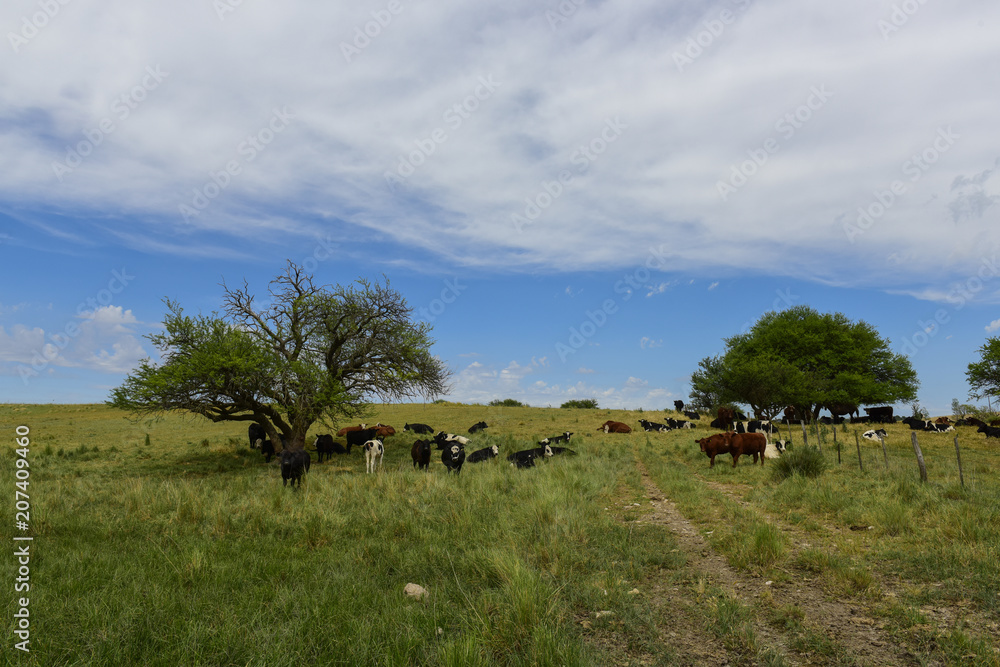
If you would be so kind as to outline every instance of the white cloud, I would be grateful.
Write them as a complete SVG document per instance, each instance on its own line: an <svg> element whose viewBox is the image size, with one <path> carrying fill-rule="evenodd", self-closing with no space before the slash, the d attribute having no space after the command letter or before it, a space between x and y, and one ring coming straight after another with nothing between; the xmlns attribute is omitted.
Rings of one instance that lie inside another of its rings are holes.
<svg viewBox="0 0 1000 667"><path fill-rule="evenodd" d="M596 372L594 371L596 370L583 367L580 367L576 372L579 374L592 374Z"/></svg>
<svg viewBox="0 0 1000 667"><path fill-rule="evenodd" d="M708 291L714 290L720 283L717 280L716 282L712 282L707 288Z"/></svg>
<svg viewBox="0 0 1000 667"><path fill-rule="evenodd" d="M1000 330L1000 319L998 319L993 321L985 327L986 332L991 333L995 331Z"/></svg>
<svg viewBox="0 0 1000 667"><path fill-rule="evenodd" d="M660 347L662 347L664 343L663 339L653 339L645 336L640 339L640 345L641 349L650 349Z"/></svg>
<svg viewBox="0 0 1000 667"><path fill-rule="evenodd" d="M624 387L628 389L637 389L647 387L649 383L645 380L638 378L630 376L625 383Z"/></svg>
<svg viewBox="0 0 1000 667"><path fill-rule="evenodd" d="M509 270L582 270L641 265L657 244L669 250L668 270L739 274L748 270L904 289L913 281L942 282L962 273L996 229L995 149L1000 135L981 76L996 62L1000 48L991 27L1000 22L998 4L928 3L900 30L884 38L876 26L890 15L885 4L853 0L836 3L754 2L682 72L674 58L712 15L680 5L615 1L580 4L568 21L551 30L543 3L442 0L432 6L407 5L358 53L346 59L341 46L371 19L371 9L348 3L244 3L221 22L206 5L107 1L98 9L72 3L19 50L17 67L6 69L0 112L7 121L0 137L1 199L27 226L38 208L114 213L121 223L49 222L46 233L62 242L86 241L96 229L124 244L158 253L241 256L224 242L206 243L205 234L273 242L341 229L358 240L384 236L455 263ZM851 243L845 229L897 179L907 189ZM724 201L718 189L769 138L781 147ZM52 166L107 120L114 126L77 167L57 177ZM910 181L906 162L935 144L950 125L957 136L929 167ZM519 233L510 219L533 202L549 201ZM20 27L24 5L6 2L0 10L4 25ZM146 83L142 98L126 117L114 103ZM390 191L385 177L402 164L414 170ZM195 206L200 191L204 210L185 222L179 205ZM883 260L889 246L912 260L893 265ZM269 130L276 109L289 118L279 131ZM781 121L796 112L809 118L795 127ZM247 138L269 139L249 157ZM236 161L240 173L222 179L228 161ZM601 147L586 158L579 146Z"/></svg>

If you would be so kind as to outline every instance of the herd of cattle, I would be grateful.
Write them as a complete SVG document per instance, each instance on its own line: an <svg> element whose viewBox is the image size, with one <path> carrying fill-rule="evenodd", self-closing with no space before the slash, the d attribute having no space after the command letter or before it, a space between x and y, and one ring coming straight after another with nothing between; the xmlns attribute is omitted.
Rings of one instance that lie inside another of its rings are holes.
<svg viewBox="0 0 1000 667"><path fill-rule="evenodd" d="M767 420L748 420L746 416L730 408L720 408L709 426L724 431L695 440L714 468L715 457L730 453L735 468L740 457L746 455L763 465L765 458L778 458L785 450L786 440L771 440L770 436L778 432L775 422ZM441 451L441 460L447 472L460 473L464 464L488 461L499 457L499 444L479 449L467 455L464 447L471 442L468 437L433 429L429 424L406 424L403 430L420 435L430 435L430 439L416 439L410 448L414 469L428 470L433 448ZM385 439L396 434L395 428L380 423L370 427L365 423L340 429L336 434L345 438L345 444L337 443L331 434L318 435L313 444L320 463L334 454L349 455L353 447L363 449L367 473L374 473L381 465L385 450ZM556 443L568 443L573 433L567 432L541 440L536 447L508 454L507 459L516 469L534 467L536 460L577 452ZM910 417L900 420L912 430L951 432L958 426L974 426L988 438L1000 438L1000 419L988 424L975 418L964 418L953 423L946 417L926 421ZM307 451L286 449L283 437L280 464L283 484L301 485L301 477L310 469L311 457ZM675 401L675 408L689 420L679 420L668 416L662 423L639 419L638 424L645 432L666 432L678 429L694 429L700 416L696 411L684 410L682 401ZM275 449L262 426L253 422L247 430L251 447L260 449L268 463L275 454ZM867 416L852 416L851 423L895 423L891 407L866 408ZM605 433L631 433L633 428L622 422L609 420L596 429ZM885 440L886 430L867 430L861 437L874 441ZM794 408L787 408L779 423L794 424ZM482 421L470 427L467 432L474 435L489 427ZM842 423L835 414L830 423Z"/></svg>
<svg viewBox="0 0 1000 667"><path fill-rule="evenodd" d="M319 463L335 454L349 455L353 447L360 447L364 453L367 473L374 473L381 465L385 450L384 439L397 433L393 427L379 423L372 427L363 423L357 426L343 427L336 434L345 438L346 444L337 443L330 434L318 435L314 442ZM427 470L430 463L432 447L442 451L441 460L447 472L460 473L464 464L484 462L499 457L499 445L495 444L466 454L465 447L470 441L468 437L440 431L428 440L416 439L411 447L411 455L414 469ZM538 459L544 460L557 455L575 455L576 451L564 446L555 446L561 442L568 443L573 433L567 432L541 440L537 447L512 453L506 457L511 465L519 469L533 467ZM306 450L287 450L283 436L279 460L283 485L301 486L301 478L311 467L311 456ZM251 448L260 449L268 464L276 450L261 425L254 423L247 428ZM434 430L430 425L406 423L403 430L419 434L434 434ZM474 434L489 428L482 420L470 427L467 432Z"/></svg>

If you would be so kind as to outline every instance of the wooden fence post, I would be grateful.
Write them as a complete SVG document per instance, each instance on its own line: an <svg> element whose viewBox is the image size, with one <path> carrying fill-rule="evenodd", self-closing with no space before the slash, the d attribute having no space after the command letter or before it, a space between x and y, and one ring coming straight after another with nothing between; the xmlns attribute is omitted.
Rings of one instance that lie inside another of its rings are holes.
<svg viewBox="0 0 1000 667"><path fill-rule="evenodd" d="M889 466L887 454L887 449L885 445L884 439L880 436L878 436L883 451L884 461L887 470Z"/></svg>
<svg viewBox="0 0 1000 667"><path fill-rule="evenodd" d="M800 424L802 429L803 437L803 447L807 446L807 433L805 424L803 420L800 420Z"/></svg>
<svg viewBox="0 0 1000 667"><path fill-rule="evenodd" d="M959 447L957 435L954 439L954 442L958 464L960 479L961 486L964 487L964 478Z"/></svg>
<svg viewBox="0 0 1000 667"><path fill-rule="evenodd" d="M859 468L863 473L863 465L859 439L856 429L854 433L855 436L858 456L859 464Z"/></svg>
<svg viewBox="0 0 1000 667"><path fill-rule="evenodd" d="M914 450L916 455L922 482L927 482L927 472L922 452L918 443L917 435L914 430L911 434L911 438Z"/></svg>
<svg viewBox="0 0 1000 667"><path fill-rule="evenodd" d="M833 433L833 438L837 453L838 465L842 463L841 458L841 452L839 443L837 439L837 435L836 426L834 426Z"/></svg>

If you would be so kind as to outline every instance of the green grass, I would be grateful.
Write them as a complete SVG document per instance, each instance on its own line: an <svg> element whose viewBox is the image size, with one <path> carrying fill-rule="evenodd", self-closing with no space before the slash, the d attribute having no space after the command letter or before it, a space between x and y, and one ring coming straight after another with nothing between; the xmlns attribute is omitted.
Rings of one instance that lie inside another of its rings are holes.
<svg viewBox="0 0 1000 667"><path fill-rule="evenodd" d="M281 487L278 468L247 447L245 424L216 424L178 413L157 421L132 422L102 406L0 406L3 425L31 427L32 652L18 664L282 665L303 664L553 665L672 664L683 660L661 638L671 613L643 595L628 595L654 576L668 576L682 586L698 577L662 527L634 523L646 510L640 505L616 517L604 507L646 500L635 462L639 457L661 489L736 569L780 581L801 572L818 577L830 593L881 609L891 631L925 645L928 654L956 662L971 654L990 665L998 641L971 623L930 631L920 608L948 604L1000 623L1000 475L1000 452L968 431L960 431L965 486L960 485L951 436L920 436L931 482L920 483L906 427L889 426L889 467L883 463L881 445L863 442L864 471L859 470L853 439L840 433L842 464L828 439L822 443L826 473L814 479L795 474L780 482L771 477L772 464L709 467L694 441L708 430L606 436L595 429L607 419L636 424L638 412L443 404L379 406L370 419L396 426L399 435L388 439L383 471L367 476L359 453L314 465L299 491ZM413 472L403 423L421 422L458 434L480 419L491 425L469 448L500 443L502 456L569 429L579 456L554 460L533 470L515 471L503 461L466 466L460 476L446 475L436 450L429 473ZM734 655L749 664L783 664L739 617L749 611L721 591L713 591L710 606L691 604ZM796 630L800 648L849 664L841 648L806 629ZM0 454L0 496L14 498L14 453ZM805 532L814 546L795 557L783 523ZM881 602L880 575L904 581L901 598ZM424 601L409 600L401 590L410 581L431 591ZM794 623L794 613L771 611L773 625ZM7 581L14 579L15 561L7 556L0 563ZM4 603L10 631L14 601L9 594ZM316 427L311 435L336 430L330 425ZM598 609L614 612L597 620Z"/></svg>

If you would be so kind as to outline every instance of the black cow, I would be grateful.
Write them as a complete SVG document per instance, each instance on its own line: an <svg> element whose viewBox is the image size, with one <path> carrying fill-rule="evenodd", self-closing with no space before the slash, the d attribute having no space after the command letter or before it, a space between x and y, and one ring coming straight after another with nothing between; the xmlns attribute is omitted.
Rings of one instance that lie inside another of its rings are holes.
<svg viewBox="0 0 1000 667"><path fill-rule="evenodd" d="M880 406L882 407L864 408L864 409L870 419L870 423L894 423L893 410L893 406Z"/></svg>
<svg viewBox="0 0 1000 667"><path fill-rule="evenodd" d="M683 412L684 408L684 402L680 400L676 400L674 401L675 411L678 412Z"/></svg>
<svg viewBox="0 0 1000 667"><path fill-rule="evenodd" d="M536 466L534 461L536 457L535 450L525 450L520 452L516 452L508 456L508 460L513 462L510 464L519 469L532 467Z"/></svg>
<svg viewBox="0 0 1000 667"><path fill-rule="evenodd" d="M499 445L492 445L492 446L481 449L471 453L466 459L467 462L472 463L480 462L492 459L499 455Z"/></svg>
<svg viewBox="0 0 1000 667"><path fill-rule="evenodd" d="M296 485L301 486L301 479L304 473L309 471L311 459L307 451L301 450L291 451L286 449L281 452L280 461L281 473L284 487L290 479L293 489Z"/></svg>
<svg viewBox="0 0 1000 667"><path fill-rule="evenodd" d="M363 447L367 441L377 438L377 428L373 427L367 429L351 431L346 432L345 435L348 447L354 446Z"/></svg>
<svg viewBox="0 0 1000 667"><path fill-rule="evenodd" d="M448 444L442 453L442 462L445 466L448 473L453 472L459 474L466 457L464 446L456 442L453 442Z"/></svg>
<svg viewBox="0 0 1000 667"><path fill-rule="evenodd" d="M254 449L258 448L260 442L268 438L264 427L257 423L251 423L248 428L248 435L250 443L250 447Z"/></svg>
<svg viewBox="0 0 1000 667"><path fill-rule="evenodd" d="M549 448L551 451L553 456L564 454L572 455L576 455L578 453L570 448L564 447L553 446Z"/></svg>
<svg viewBox="0 0 1000 667"><path fill-rule="evenodd" d="M411 448L411 454L414 468L426 470L429 468L429 464L431 453L431 446L429 441L418 439L413 444Z"/></svg>
<svg viewBox="0 0 1000 667"><path fill-rule="evenodd" d="M271 457L275 455L275 449L270 439L265 439L260 441L261 443L261 453L265 458L265 462L269 464Z"/></svg>
<svg viewBox="0 0 1000 667"><path fill-rule="evenodd" d="M488 428L488 426L485 421L480 421L472 426L468 429L468 433L473 434Z"/></svg>
<svg viewBox="0 0 1000 667"><path fill-rule="evenodd" d="M978 427L977 432L985 434L987 439L992 438L1000 438L1000 427L994 427L986 425Z"/></svg>
<svg viewBox="0 0 1000 667"><path fill-rule="evenodd" d="M317 458L318 462L323 463L324 455L328 461L334 452L334 444L333 436L329 434L323 434L316 437L314 445L317 452Z"/></svg>
<svg viewBox="0 0 1000 667"><path fill-rule="evenodd" d="M683 413L685 416L692 420L696 420L700 419L700 415L698 412L689 410L684 410Z"/></svg>
<svg viewBox="0 0 1000 667"><path fill-rule="evenodd" d="M434 429L428 425L424 424L417 423L413 424L404 424L404 431L411 431L418 434L432 434L434 431Z"/></svg>
<svg viewBox="0 0 1000 667"><path fill-rule="evenodd" d="M919 419L912 417L908 417L901 420L903 424L909 425L910 430L925 430L926 424L927 423L925 420Z"/></svg>

